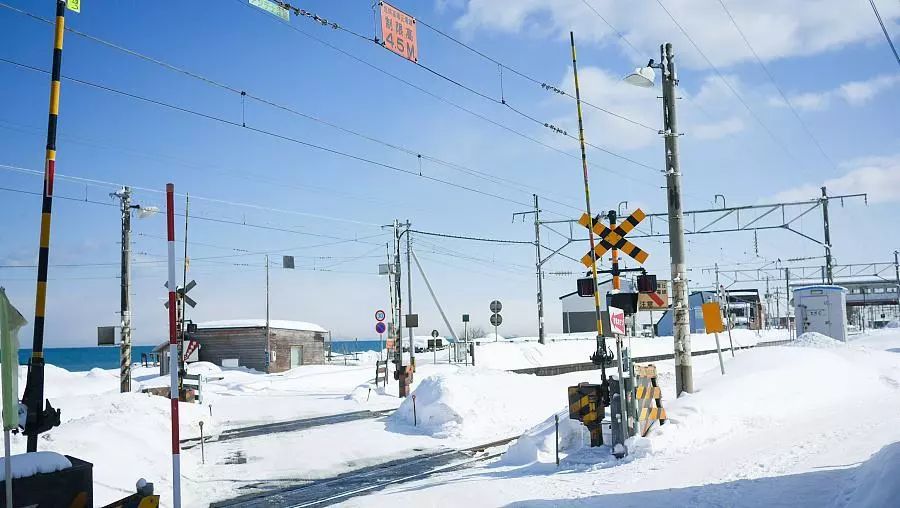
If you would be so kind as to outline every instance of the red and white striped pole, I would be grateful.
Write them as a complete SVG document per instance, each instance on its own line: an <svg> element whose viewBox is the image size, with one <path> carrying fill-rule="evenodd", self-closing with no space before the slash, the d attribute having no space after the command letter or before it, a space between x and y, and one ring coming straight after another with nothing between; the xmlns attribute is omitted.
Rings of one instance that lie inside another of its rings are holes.
<svg viewBox="0 0 900 508"><path fill-rule="evenodd" d="M168 267L168 291L169 333L169 355L171 415L173 490L173 508L180 508L181 504L180 473L180 453L178 405L179 401L178 378L178 363L176 301L175 236L174 203L174 184L168 183L166 187Z"/></svg>

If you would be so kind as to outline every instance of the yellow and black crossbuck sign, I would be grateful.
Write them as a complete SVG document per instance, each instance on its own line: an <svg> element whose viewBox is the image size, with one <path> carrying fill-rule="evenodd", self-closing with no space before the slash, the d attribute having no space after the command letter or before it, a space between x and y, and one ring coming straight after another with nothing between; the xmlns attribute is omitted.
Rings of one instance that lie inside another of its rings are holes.
<svg viewBox="0 0 900 508"><path fill-rule="evenodd" d="M605 410L601 401L602 395L602 387L598 384L582 383L576 386L568 386L569 414L570 418L581 421L590 431L591 447L601 446L603 442L601 431L601 422L603 418Z"/></svg>
<svg viewBox="0 0 900 508"><path fill-rule="evenodd" d="M595 234L599 236L599 241L595 246L593 253L589 252L580 260L587 267L592 266L596 259L600 258L608 251L612 249L620 250L642 264L647 260L649 254L636 246L624 237L647 216L641 209L637 209L623 221L612 230L597 220L592 220L585 212L578 222L586 228L592 228Z"/></svg>

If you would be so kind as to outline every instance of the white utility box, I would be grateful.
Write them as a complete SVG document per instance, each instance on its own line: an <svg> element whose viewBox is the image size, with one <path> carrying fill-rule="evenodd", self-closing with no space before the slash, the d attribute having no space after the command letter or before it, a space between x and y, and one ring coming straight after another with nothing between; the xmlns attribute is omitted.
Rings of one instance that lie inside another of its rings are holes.
<svg viewBox="0 0 900 508"><path fill-rule="evenodd" d="M795 289L793 293L797 333L798 335L808 332L817 332L840 341L847 341L847 322L846 295L847 291L844 287L833 285L814 285Z"/></svg>

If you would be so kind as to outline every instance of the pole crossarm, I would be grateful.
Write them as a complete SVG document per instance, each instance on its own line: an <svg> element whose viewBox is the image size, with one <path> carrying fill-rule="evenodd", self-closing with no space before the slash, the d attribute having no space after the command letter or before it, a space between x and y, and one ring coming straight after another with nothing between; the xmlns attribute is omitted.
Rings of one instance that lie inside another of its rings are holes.
<svg viewBox="0 0 900 508"><path fill-rule="evenodd" d="M732 284L736 283L763 282L767 280L778 281L787 280L798 283L813 281L821 282L824 271L824 265L817 266L775 267L767 267L751 269L718 269L719 275L730 280ZM895 266L895 262L873 262L841 265L833 265L833 273L834 279L840 279L846 282L865 277L882 279L889 282L894 280L893 273ZM713 268L704 268L703 273L712 272Z"/></svg>
<svg viewBox="0 0 900 508"><path fill-rule="evenodd" d="M867 193L837 195L803 201L799 201L693 210L683 212L686 235L740 232L747 231L786 230L820 245L825 242L797 230L792 225L806 215L821 208L823 202L838 200L843 204L845 199L862 198L867 201ZM630 238L657 238L668 237L668 212L647 214L649 230L635 230ZM565 236L549 227L555 224L578 224L578 219L564 219L562 220L542 221L541 225L560 235ZM567 237L567 243L588 240L585 238L577 238Z"/></svg>

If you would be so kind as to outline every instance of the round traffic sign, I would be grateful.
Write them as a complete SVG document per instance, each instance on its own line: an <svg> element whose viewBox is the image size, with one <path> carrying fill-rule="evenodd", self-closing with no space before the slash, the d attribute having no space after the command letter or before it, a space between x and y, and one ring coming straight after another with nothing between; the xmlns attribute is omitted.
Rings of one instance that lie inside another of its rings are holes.
<svg viewBox="0 0 900 508"><path fill-rule="evenodd" d="M502 316L499 314L492 314L490 318L490 321L491 325L496 326L500 326L502 323Z"/></svg>
<svg viewBox="0 0 900 508"><path fill-rule="evenodd" d="M490 308L491 312L495 314L499 313L502 309L502 305L500 301L499 300L495 300L490 303Z"/></svg>
<svg viewBox="0 0 900 508"><path fill-rule="evenodd" d="M439 336L439 332L436 330L432 330L431 335L433 338L437 338Z"/></svg>
<svg viewBox="0 0 900 508"><path fill-rule="evenodd" d="M378 322L377 322L375 327L376 333L381 334L385 333L386 327L384 323L385 322L380 321Z"/></svg>
<svg viewBox="0 0 900 508"><path fill-rule="evenodd" d="M386 314L384 310L377 310L375 314L375 319L379 322L381 322L385 320Z"/></svg>

